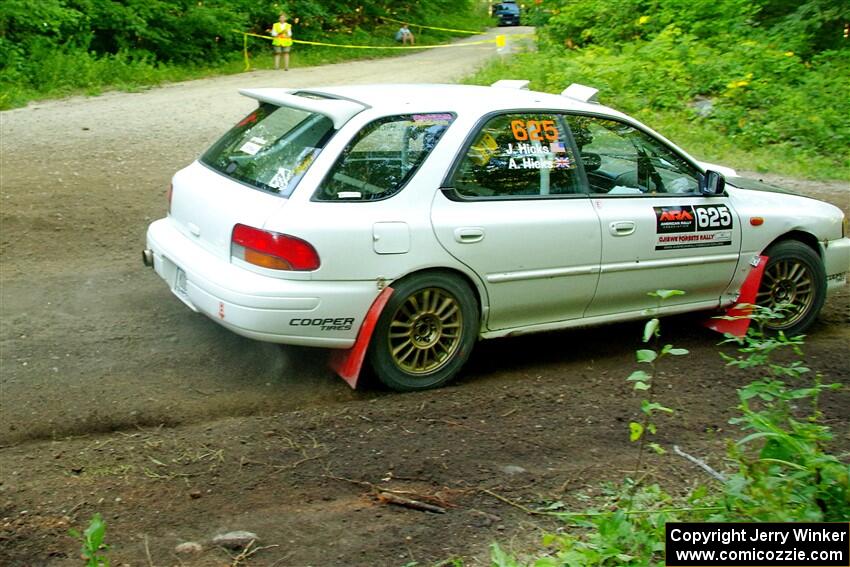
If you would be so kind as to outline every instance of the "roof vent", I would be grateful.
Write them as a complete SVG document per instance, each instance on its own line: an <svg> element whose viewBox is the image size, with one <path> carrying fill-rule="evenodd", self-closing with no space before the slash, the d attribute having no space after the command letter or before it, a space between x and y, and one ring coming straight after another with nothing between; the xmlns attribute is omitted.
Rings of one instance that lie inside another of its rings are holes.
<svg viewBox="0 0 850 567"><path fill-rule="evenodd" d="M598 89L576 83L573 83L560 94L563 96L568 97L581 102L594 103L598 103Z"/></svg>
<svg viewBox="0 0 850 567"><path fill-rule="evenodd" d="M499 80L492 84L491 87L502 88L514 89L519 90L529 90L528 87L531 81L527 80Z"/></svg>

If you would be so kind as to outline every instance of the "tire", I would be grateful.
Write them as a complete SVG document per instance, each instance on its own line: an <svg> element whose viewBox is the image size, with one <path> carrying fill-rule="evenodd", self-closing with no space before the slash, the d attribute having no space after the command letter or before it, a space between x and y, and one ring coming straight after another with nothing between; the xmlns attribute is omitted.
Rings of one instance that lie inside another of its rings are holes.
<svg viewBox="0 0 850 567"><path fill-rule="evenodd" d="M774 332L780 331L790 336L801 334L815 321L824 303L826 295L826 276L824 266L818 254L808 246L796 240L785 240L772 245L764 252L768 259L756 299L757 305L773 308L784 303L791 304L784 318L767 321L764 326L766 330Z"/></svg>
<svg viewBox="0 0 850 567"><path fill-rule="evenodd" d="M389 388L398 391L415 391L439 387L453 378L467 361L478 335L480 323L478 303L470 287L461 278L446 273L432 272L410 277L393 286L394 290L376 325L368 352L370 364L379 380Z"/></svg>

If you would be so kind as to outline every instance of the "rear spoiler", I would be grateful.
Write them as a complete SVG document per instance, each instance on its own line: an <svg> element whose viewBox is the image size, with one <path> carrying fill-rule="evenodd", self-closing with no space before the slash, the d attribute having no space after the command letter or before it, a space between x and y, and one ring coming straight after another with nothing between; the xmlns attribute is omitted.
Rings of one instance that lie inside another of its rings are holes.
<svg viewBox="0 0 850 567"><path fill-rule="evenodd" d="M240 94L260 101L282 106L294 108L323 115L330 119L337 130L355 115L366 109L367 105L348 100L328 98L324 99L310 98L291 94L292 91L276 88L257 88L255 89L239 89Z"/></svg>
<svg viewBox="0 0 850 567"><path fill-rule="evenodd" d="M592 103L598 103L598 89L576 83L574 83L561 92L562 96L568 97L581 102Z"/></svg>

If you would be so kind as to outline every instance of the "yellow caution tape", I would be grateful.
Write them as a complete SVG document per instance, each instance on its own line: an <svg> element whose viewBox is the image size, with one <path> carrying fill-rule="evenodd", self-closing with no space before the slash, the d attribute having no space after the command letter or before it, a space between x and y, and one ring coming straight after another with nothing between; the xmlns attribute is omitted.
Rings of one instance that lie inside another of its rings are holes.
<svg viewBox="0 0 850 567"><path fill-rule="evenodd" d="M309 41L292 39L293 43L307 45L331 47L351 49L371 49L394 50L429 49L462 47L489 44L495 44L500 48L506 46L506 37L503 35L499 35L494 39L482 40L471 42L448 44L431 45L409 46L381 46L351 45ZM233 30L234 33L239 33L243 35L243 51L246 71L250 69L247 40L248 36L264 39L273 40L275 37ZM516 34L517 38L520 35L532 35L530 34Z"/></svg>
<svg viewBox="0 0 850 567"><path fill-rule="evenodd" d="M354 49L389 49L398 50L421 49L449 48L470 46L495 43L498 44L498 37L505 37L499 35L496 39L450 44L429 45L415 46L372 46L335 44L331 43L294 40L292 42L308 45L312 45L334 47Z"/></svg>
<svg viewBox="0 0 850 567"><path fill-rule="evenodd" d="M447 31L451 32L471 34L476 35L482 34L484 32L478 31L464 30L448 28L436 27L424 25L416 24L409 24L411 23L386 17L381 16L380 19L392 22L403 24L407 24L414 27L421 28L443 31Z"/></svg>
<svg viewBox="0 0 850 567"><path fill-rule="evenodd" d="M426 49L460 47L493 43L497 43L501 40L503 44L505 40L503 34L493 39L462 43L433 45L393 46L357 45L340 44L323 42L318 42L292 39L293 43L322 46L355 49L374 49L395 50ZM266 39L274 39L273 37L245 32L233 31L248 36Z"/></svg>

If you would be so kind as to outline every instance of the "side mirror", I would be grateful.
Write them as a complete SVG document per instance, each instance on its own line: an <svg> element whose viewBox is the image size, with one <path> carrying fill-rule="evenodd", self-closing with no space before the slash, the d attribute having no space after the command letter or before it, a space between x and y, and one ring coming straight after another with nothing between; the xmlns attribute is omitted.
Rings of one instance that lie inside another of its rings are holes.
<svg viewBox="0 0 850 567"><path fill-rule="evenodd" d="M719 172L708 170L700 180L700 193L705 196L712 196L723 195L725 188L725 178Z"/></svg>

